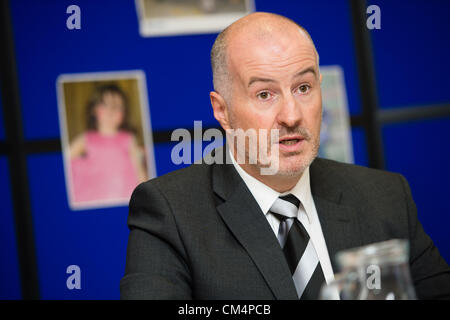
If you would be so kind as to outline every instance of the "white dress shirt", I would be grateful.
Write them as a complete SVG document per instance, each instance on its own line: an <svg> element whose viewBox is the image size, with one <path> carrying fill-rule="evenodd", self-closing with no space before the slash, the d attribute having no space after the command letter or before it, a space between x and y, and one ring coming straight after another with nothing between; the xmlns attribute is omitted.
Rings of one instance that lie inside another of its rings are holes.
<svg viewBox="0 0 450 320"><path fill-rule="evenodd" d="M287 194L293 194L300 200L304 207L300 206L297 218L306 229L315 248L322 268L325 279L327 284L334 280L334 275L330 259L313 198L311 193L310 182L309 167L305 170L297 184L290 190L282 194L274 190L250 175L239 166L229 150L232 162L238 173L244 181L257 202L276 236L278 235L280 221L269 211L277 198Z"/></svg>

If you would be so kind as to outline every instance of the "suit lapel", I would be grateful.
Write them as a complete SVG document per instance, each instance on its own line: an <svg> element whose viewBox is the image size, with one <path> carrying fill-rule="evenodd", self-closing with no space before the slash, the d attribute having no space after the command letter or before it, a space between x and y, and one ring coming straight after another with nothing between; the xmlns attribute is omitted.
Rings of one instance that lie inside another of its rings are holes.
<svg viewBox="0 0 450 320"><path fill-rule="evenodd" d="M311 189L323 233L332 265L335 273L339 271L335 257L336 253L342 250L355 247L362 245L360 229L358 218L359 217L358 208L344 203L343 199L346 193L352 193L353 186L346 186L345 179L336 176L336 171L326 166L322 159L316 159L310 167Z"/></svg>
<svg viewBox="0 0 450 320"><path fill-rule="evenodd" d="M342 250L359 246L361 246L359 225L357 221L357 213L354 208L339 204L317 196L314 199L321 226L334 272L338 272L339 270L335 257L336 253Z"/></svg>
<svg viewBox="0 0 450 320"><path fill-rule="evenodd" d="M215 194L221 198L217 206L218 211L227 226L248 253L263 276L268 285L277 299L298 299L289 268L274 234L264 215L261 211L256 201L234 168L232 164L218 165L212 165L213 187ZM326 160L316 159L310 166L311 190L332 264L334 273L338 271L335 256L338 251L362 245L360 228L358 218L358 208L344 203L345 193L352 193L353 186L346 185L345 178L339 175Z"/></svg>
<svg viewBox="0 0 450 320"><path fill-rule="evenodd" d="M217 195L225 200L216 207L223 220L228 227L247 252L263 276L269 287L277 299L298 299L289 268L286 262L281 249L271 228L256 201L232 165L213 165L213 188Z"/></svg>

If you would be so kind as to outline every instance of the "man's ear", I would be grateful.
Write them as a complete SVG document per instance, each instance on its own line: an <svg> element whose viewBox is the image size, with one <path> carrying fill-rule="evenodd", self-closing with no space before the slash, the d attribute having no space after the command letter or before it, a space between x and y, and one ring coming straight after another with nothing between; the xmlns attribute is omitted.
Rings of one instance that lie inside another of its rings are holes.
<svg viewBox="0 0 450 320"><path fill-rule="evenodd" d="M210 93L211 106L212 105L214 116L215 118L220 124L224 130L230 129L229 118L228 112L227 105L224 99L218 92L212 91Z"/></svg>
<svg viewBox="0 0 450 320"><path fill-rule="evenodd" d="M320 82L320 84L322 84L323 76L320 72L320 78L319 76Z"/></svg>

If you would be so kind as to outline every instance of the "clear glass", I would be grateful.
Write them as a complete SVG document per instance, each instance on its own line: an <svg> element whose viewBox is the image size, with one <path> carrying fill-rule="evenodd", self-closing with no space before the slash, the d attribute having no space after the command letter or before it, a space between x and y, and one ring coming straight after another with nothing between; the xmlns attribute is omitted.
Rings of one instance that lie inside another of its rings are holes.
<svg viewBox="0 0 450 320"><path fill-rule="evenodd" d="M341 251L336 256L337 262L341 272L335 276L335 280L329 284L323 286L318 299L327 300L332 300L336 299L347 300L412 300L416 299L416 294L411 279L408 260L409 260L409 241L401 239L396 239L372 244L362 247Z"/></svg>

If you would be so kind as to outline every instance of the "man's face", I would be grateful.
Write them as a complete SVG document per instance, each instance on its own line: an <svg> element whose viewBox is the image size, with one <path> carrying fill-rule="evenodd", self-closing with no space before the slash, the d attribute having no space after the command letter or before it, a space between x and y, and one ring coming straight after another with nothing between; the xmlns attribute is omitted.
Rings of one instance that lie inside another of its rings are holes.
<svg viewBox="0 0 450 320"><path fill-rule="evenodd" d="M278 148L279 159L277 175L293 176L301 174L317 155L319 145L320 129L322 114L322 105L320 84L321 78L318 67L316 53L312 43L299 29L298 32L288 32L277 37L255 39L244 35L239 39L230 43L229 57L232 79L232 94L228 110L231 129L265 129L269 132L273 129L279 129L279 140L268 142L270 155L273 148ZM258 163L253 169L260 167Z"/></svg>

